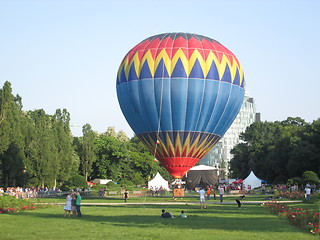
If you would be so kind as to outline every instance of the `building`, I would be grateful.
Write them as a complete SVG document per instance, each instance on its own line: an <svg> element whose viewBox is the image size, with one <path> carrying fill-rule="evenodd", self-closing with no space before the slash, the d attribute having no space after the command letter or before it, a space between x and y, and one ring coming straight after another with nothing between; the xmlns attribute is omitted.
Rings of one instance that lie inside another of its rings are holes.
<svg viewBox="0 0 320 240"><path fill-rule="evenodd" d="M201 159L199 163L200 164L211 166L215 167L220 170L220 174L219 178L224 179L228 173L229 163L233 156L230 152L236 144L237 145L240 141L239 137L241 133L245 131L247 127L251 125L253 122L260 121L260 113L256 113L256 107L253 98L250 98L247 92L245 95L243 104L236 118L233 123L225 134L206 156Z"/></svg>

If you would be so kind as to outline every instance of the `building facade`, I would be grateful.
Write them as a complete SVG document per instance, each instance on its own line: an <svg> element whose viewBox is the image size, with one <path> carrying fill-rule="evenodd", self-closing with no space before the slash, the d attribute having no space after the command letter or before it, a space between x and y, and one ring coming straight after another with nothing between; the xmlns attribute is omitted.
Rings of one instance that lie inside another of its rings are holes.
<svg viewBox="0 0 320 240"><path fill-rule="evenodd" d="M233 123L225 134L206 156L201 159L199 163L200 164L216 167L220 173L220 179L227 178L230 160L231 160L233 156L230 152L233 148L236 145L240 142L239 135L246 130L246 128L256 121L260 121L260 114L256 112L256 106L254 102L253 98L250 98L248 92L245 95L243 104L236 118Z"/></svg>

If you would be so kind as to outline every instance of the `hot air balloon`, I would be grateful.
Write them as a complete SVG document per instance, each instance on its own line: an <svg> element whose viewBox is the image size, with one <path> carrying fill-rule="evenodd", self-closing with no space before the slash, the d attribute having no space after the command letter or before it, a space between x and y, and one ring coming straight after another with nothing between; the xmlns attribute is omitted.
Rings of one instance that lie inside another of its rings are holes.
<svg viewBox="0 0 320 240"><path fill-rule="evenodd" d="M238 60L233 53L217 41L201 35L177 32L161 34L150 37L139 43L128 52L121 63L118 71L116 88L119 103L122 111L127 121L135 133L174 178L181 179L189 169L195 165L218 141L232 124L240 109L244 99L245 85L243 70Z"/></svg>

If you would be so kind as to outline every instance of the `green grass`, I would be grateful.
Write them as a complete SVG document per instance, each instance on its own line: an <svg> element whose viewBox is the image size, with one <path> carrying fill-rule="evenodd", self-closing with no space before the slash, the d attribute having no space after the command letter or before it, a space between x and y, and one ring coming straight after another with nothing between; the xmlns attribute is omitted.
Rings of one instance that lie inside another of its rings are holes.
<svg viewBox="0 0 320 240"><path fill-rule="evenodd" d="M159 202L181 202L192 203L199 202L199 195L195 194L190 194L183 198L172 199L172 196L162 197L141 196L139 197L129 197L128 203L143 203L150 202L148 203ZM125 202L123 198L119 196L112 197L103 198L99 197L83 197L83 202L86 203L120 203ZM242 201L266 201L267 195L247 195ZM36 201L54 202L61 203L65 203L65 197L58 197L54 198L45 198L33 200ZM239 195L232 196L224 196L224 202L236 202L234 201ZM210 203L219 203L220 201L218 195L215 201L212 196L208 202ZM291 200L283 198L278 200L280 201Z"/></svg>
<svg viewBox="0 0 320 240"><path fill-rule="evenodd" d="M63 206L0 215L0 239L101 239L178 239L187 239L243 240L257 239L261 240L288 239L317 239L307 232L289 224L287 219L278 217L270 213L258 204L246 204L243 209L239 209L234 205L211 204L207 209L201 210L198 205L136 205L102 206L82 206L83 218L64 218L63 213ZM175 219L161 219L160 215L162 207L177 217ZM115 201L124 202L120 197L116 199L84 199L83 203L93 201L98 202ZM147 199L143 198L130 198L129 201L146 202L155 201L154 198ZM177 216L183 208L188 216L185 220ZM175 201L168 198L156 198L158 202ZM199 198L190 198L190 202L197 202ZM62 203L64 199L54 199Z"/></svg>
<svg viewBox="0 0 320 240"><path fill-rule="evenodd" d="M309 209L314 210L320 210L320 205L316 204L309 203L303 202L299 203L288 203L287 205L297 208Z"/></svg>
<svg viewBox="0 0 320 240"><path fill-rule="evenodd" d="M170 200L174 201L173 199L172 195L169 195L164 197L148 196L150 195L142 196L130 196L129 194L129 199L135 202L140 201L156 201L163 200L170 201ZM88 197L84 196L83 199L87 201L110 201L110 199L113 203L115 201L119 201L119 202L123 201L123 197L116 195L117 196L99 197ZM191 193L184 196L186 197L183 198L177 198L175 201L186 200L200 201L199 200L199 195L196 193ZM251 200L255 201L266 200L264 199L270 195L248 195L243 199L252 201ZM61 200L65 200L66 196L65 194L63 197L47 198L38 198L47 201ZM239 196L240 195L224 195L224 200L228 201L233 200ZM211 201L219 202L219 196L217 195L215 201L212 195L210 198L210 202Z"/></svg>

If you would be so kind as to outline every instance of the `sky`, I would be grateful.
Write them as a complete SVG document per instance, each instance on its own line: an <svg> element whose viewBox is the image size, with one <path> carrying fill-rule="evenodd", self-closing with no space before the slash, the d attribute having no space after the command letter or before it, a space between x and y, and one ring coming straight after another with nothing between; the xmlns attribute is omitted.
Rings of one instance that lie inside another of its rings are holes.
<svg viewBox="0 0 320 240"><path fill-rule="evenodd" d="M236 55L243 67L246 81L246 90L254 100L262 121L281 121L289 117L300 117L309 122L320 118L320 79L319 75L320 67L320 1L314 0L299 1L295 0L236 0L232 1L198 0L172 0L136 1L114 0L0 0L0 88L6 80L11 83L14 94L22 96L23 110L44 109L47 114L54 114L57 109L67 109L71 116L71 129L74 136L82 136L82 126L89 123L94 131L103 133L112 125L117 132L122 130L130 137L134 136L119 107L116 92L116 77L119 65L127 52L141 41L153 35L169 32L184 32L200 34L217 40L229 49Z"/></svg>

